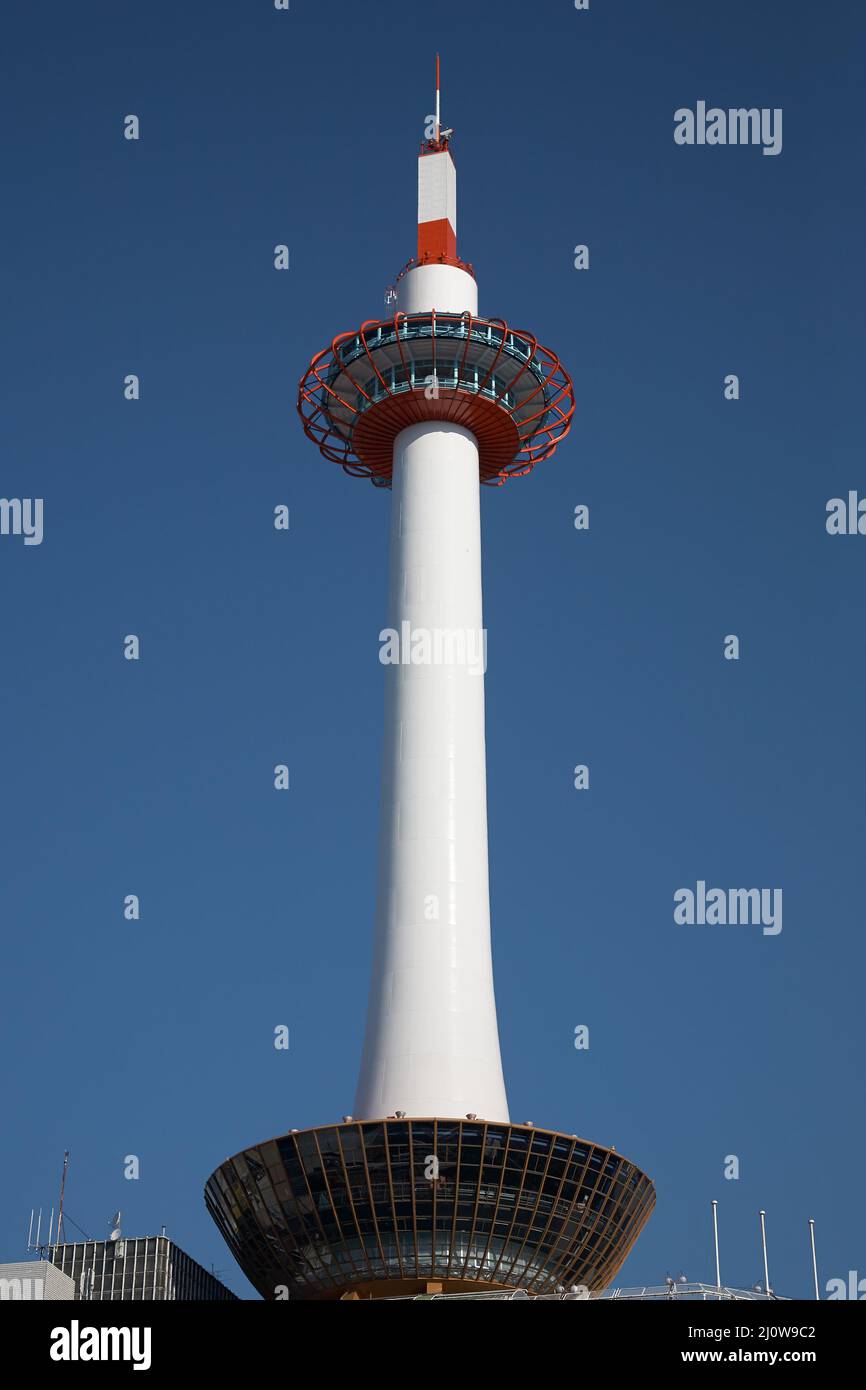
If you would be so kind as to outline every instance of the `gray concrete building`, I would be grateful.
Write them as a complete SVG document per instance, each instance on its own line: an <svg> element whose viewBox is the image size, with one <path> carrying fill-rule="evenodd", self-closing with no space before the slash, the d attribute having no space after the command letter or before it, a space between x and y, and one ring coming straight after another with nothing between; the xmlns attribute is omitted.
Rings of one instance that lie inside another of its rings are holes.
<svg viewBox="0 0 866 1390"><path fill-rule="evenodd" d="M47 1301L71 1301L77 1298L75 1281L48 1260L0 1264L0 1300Z"/></svg>

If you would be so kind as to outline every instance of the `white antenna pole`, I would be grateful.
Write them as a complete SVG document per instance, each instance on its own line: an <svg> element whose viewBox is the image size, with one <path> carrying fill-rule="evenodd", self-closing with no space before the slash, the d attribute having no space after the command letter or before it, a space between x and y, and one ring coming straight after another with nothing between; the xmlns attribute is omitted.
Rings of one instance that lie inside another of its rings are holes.
<svg viewBox="0 0 866 1390"><path fill-rule="evenodd" d="M440 137L440 60L438 52L436 56L435 77L436 84L435 99L435 139L438 144Z"/></svg>
<svg viewBox="0 0 866 1390"><path fill-rule="evenodd" d="M716 1266L716 1285L718 1290L721 1290L720 1267L719 1248L718 1229L717 1210L718 1202L713 1198L712 1203L713 1226L714 1232L715 1264Z"/></svg>
<svg viewBox="0 0 866 1390"><path fill-rule="evenodd" d="M29 1224L27 1248L28 1252L32 1249L32 1233L34 1217L34 1209L31 1208L30 1224Z"/></svg>
<svg viewBox="0 0 866 1390"><path fill-rule="evenodd" d="M769 1296L771 1292L769 1281L765 1218L765 1212L763 1209L759 1212L761 1229L765 1282L765 1293Z"/></svg>
<svg viewBox="0 0 866 1390"><path fill-rule="evenodd" d="M813 1219L809 1219L810 1236L815 1298L816 1300L820 1301L820 1297L817 1264L815 1238L815 1223Z"/></svg>
<svg viewBox="0 0 866 1390"><path fill-rule="evenodd" d="M36 1237L36 1249L40 1249L41 1220L42 1222L42 1208L39 1209Z"/></svg>
<svg viewBox="0 0 866 1390"><path fill-rule="evenodd" d="M50 1250L51 1247L54 1216L54 1209L52 1205L49 1226L47 1245Z"/></svg>

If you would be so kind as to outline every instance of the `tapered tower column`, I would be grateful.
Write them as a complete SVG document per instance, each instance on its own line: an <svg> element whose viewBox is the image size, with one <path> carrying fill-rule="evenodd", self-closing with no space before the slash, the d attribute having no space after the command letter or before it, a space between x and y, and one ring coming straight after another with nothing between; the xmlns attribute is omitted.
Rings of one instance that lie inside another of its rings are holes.
<svg viewBox="0 0 866 1390"><path fill-rule="evenodd" d="M385 667L385 723L379 881L374 958L366 1037L354 1113L358 1118L378 1118L397 1113L461 1117L471 1112L492 1120L508 1120L496 1018L491 957L488 873L484 710L485 644L482 609L478 446L470 430L433 421L403 430L394 442L388 627L382 635L382 656L394 658Z"/></svg>

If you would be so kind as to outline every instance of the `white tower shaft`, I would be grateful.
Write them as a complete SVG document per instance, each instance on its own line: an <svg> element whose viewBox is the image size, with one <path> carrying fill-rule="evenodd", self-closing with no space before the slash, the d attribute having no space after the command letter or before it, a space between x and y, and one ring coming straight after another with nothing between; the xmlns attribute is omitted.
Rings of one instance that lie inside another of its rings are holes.
<svg viewBox="0 0 866 1390"><path fill-rule="evenodd" d="M373 972L365 1046L354 1113L357 1118L377 1118L405 1111L408 1115L462 1117L471 1112L489 1120L508 1121L496 1018L491 957L487 837L479 476L477 444L468 430L438 421L406 428L394 444L389 627L399 636L401 664L385 666L386 698L379 883Z"/></svg>
<svg viewBox="0 0 866 1390"><path fill-rule="evenodd" d="M404 429L393 442L389 626L396 639L400 663L385 665L385 725L378 890L373 969L366 1034L354 1114L359 1120L397 1114L462 1118L471 1113L496 1122L508 1120L495 1008L490 940L484 711L485 634L483 630L478 445L467 428L433 420ZM475 278L456 262L456 175L449 150L439 149L419 157L418 208L418 263L399 280L398 309L405 314L478 312Z"/></svg>

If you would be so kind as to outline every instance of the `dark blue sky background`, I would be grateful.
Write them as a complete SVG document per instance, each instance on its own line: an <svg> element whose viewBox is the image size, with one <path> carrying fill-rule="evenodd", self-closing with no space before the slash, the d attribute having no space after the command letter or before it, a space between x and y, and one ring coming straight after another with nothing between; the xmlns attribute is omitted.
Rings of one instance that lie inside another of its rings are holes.
<svg viewBox="0 0 866 1390"><path fill-rule="evenodd" d="M575 375L575 428L553 462L483 498L492 910L502 1040L512 1116L614 1144L654 1177L659 1206L617 1282L713 1277L709 1199L720 1199L723 1278L744 1285L761 1277L757 1208L767 1208L771 1275L781 1293L810 1295L807 1218L816 1218L822 1281L866 1268L863 1207L864 581L866 537L828 537L826 500L866 486L863 447L863 7L855 2L640 0L452 5L295 0L288 15L266 1L167 3L18 6L4 21L2 496L45 498L44 544L0 536L0 909L3 927L1 1259L23 1258L29 1208L55 1202L64 1147L73 1152L66 1210L100 1238L118 1206L128 1235L160 1230L249 1293L203 1206L202 1183L225 1155L284 1130L332 1120L351 1109L366 1001L375 873L389 496L325 463L302 435L293 404L306 361L336 333L384 312L383 290L414 250L416 161L438 46L459 178L459 249L477 268L482 310L537 332ZM784 108L784 152L675 146L672 113L697 103ZM785 929L675 927L672 894L701 878L721 887L782 887ZM141 923L123 921L124 894L141 895ZM572 790L574 763L590 764L591 791ZM124 634L141 636L141 662L122 659ZM273 791L276 762L291 766L291 792ZM126 373L141 375L141 401L123 401ZM279 502L292 508L289 534L271 529ZM723 400L723 376L740 374L741 400ZM122 139L124 115L141 117L140 142ZM291 247L290 272L272 269L277 242ZM738 664L721 657L726 633L742 640ZM577 242L590 245L589 273L571 267ZM591 506L590 532L572 528L578 502ZM125 1154L140 1156L141 1180L123 1180ZM277 1023L292 1031L287 1055L271 1045ZM591 1027L590 1052L572 1047L577 1023ZM740 1181L723 1180L725 1155L740 1156Z"/></svg>

